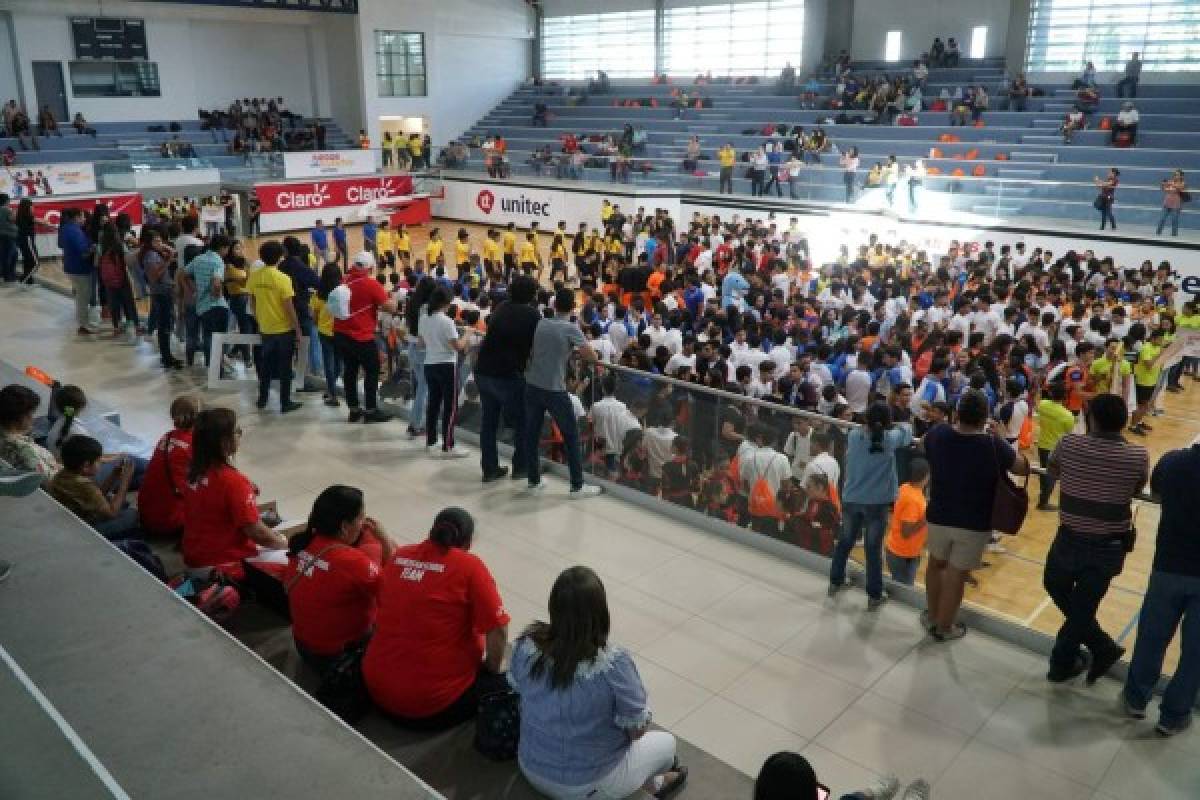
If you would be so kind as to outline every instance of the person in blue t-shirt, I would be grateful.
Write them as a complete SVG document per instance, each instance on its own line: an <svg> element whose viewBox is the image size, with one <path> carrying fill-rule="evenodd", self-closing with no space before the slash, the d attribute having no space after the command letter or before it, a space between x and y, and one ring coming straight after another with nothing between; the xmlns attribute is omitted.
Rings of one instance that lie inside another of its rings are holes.
<svg viewBox="0 0 1200 800"><path fill-rule="evenodd" d="M335 249L335 259L344 269L348 264L348 249L347 232L341 217L335 219L333 231L333 237Z"/></svg>
<svg viewBox="0 0 1200 800"><path fill-rule="evenodd" d="M329 261L329 248L328 233L323 224L322 220L319 219L315 221L315 225L310 234L314 253L323 261Z"/></svg>
<svg viewBox="0 0 1200 800"><path fill-rule="evenodd" d="M376 263L382 263L377 252L377 236L378 230L373 217L368 215L362 231L364 243L364 249L376 256Z"/></svg>

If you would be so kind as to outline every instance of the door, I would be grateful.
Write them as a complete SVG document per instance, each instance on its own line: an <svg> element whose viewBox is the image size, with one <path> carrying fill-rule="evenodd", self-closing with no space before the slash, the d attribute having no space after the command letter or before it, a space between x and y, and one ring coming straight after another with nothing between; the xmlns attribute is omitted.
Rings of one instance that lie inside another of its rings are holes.
<svg viewBox="0 0 1200 800"><path fill-rule="evenodd" d="M68 114L67 99L61 62L53 61L32 61L34 82L37 101L37 110L31 110L30 116L35 120L43 105L48 105L60 124L65 125L71 121Z"/></svg>

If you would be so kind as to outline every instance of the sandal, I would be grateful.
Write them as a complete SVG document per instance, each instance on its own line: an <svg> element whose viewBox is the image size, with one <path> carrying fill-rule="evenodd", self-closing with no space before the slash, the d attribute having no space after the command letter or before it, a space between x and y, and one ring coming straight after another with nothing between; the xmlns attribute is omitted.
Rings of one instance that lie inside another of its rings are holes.
<svg viewBox="0 0 1200 800"><path fill-rule="evenodd" d="M672 782L664 784L653 796L658 800L665 800L673 795L686 784L688 773L688 768L678 764L678 759L676 758L671 771L676 772L676 777Z"/></svg>
<svg viewBox="0 0 1200 800"><path fill-rule="evenodd" d="M955 623L951 629L944 633L934 630L931 634L935 641L942 642L952 641L963 638L967 634L967 629L965 625L961 623Z"/></svg>

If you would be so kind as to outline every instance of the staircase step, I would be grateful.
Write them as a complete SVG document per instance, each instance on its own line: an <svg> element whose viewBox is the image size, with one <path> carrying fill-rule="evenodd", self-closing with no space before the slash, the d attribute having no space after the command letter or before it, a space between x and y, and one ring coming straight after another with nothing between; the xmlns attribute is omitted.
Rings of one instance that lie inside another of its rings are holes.
<svg viewBox="0 0 1200 800"><path fill-rule="evenodd" d="M970 207L971 213L977 214L983 216L1016 216L1020 214L1021 208L1017 206L985 204L977 204Z"/></svg>
<svg viewBox="0 0 1200 800"><path fill-rule="evenodd" d="M1015 152L1009 155L1012 162L1037 163L1045 163L1050 164L1057 163L1057 155L1053 153L1019 152Z"/></svg>
<svg viewBox="0 0 1200 800"><path fill-rule="evenodd" d="M1035 169L1005 168L997 168L997 177L1002 178L1025 180L1039 180L1044 178L1045 170Z"/></svg>

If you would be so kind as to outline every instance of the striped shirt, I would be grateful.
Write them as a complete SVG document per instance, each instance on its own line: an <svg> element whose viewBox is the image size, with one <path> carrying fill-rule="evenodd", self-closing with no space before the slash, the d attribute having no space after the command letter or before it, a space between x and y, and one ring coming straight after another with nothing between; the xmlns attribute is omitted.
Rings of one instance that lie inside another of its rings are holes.
<svg viewBox="0 0 1200 800"><path fill-rule="evenodd" d="M1145 447L1128 443L1120 436L1066 434L1050 457L1051 468L1057 470L1061 480L1060 524L1076 533L1100 535L1122 534L1129 530L1131 519L1131 500L1147 482L1149 470L1149 457Z"/></svg>

